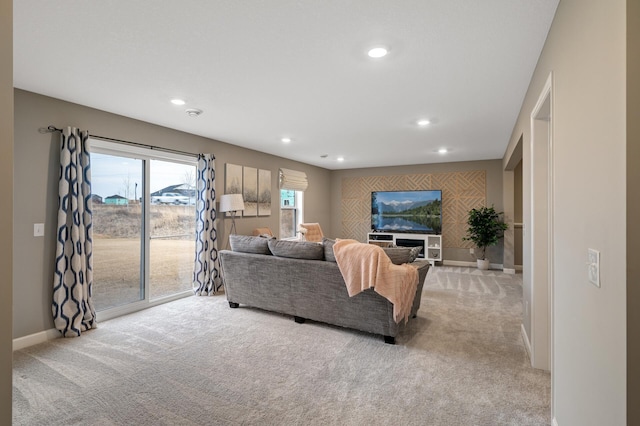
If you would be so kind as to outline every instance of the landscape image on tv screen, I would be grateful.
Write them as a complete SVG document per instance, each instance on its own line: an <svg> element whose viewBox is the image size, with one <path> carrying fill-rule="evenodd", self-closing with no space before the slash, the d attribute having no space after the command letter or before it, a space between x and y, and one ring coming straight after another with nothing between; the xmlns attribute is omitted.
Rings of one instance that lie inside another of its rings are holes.
<svg viewBox="0 0 640 426"><path fill-rule="evenodd" d="M379 232L416 233L441 234L442 218L442 190L418 190L416 191L379 191L371 193L371 230Z"/></svg>

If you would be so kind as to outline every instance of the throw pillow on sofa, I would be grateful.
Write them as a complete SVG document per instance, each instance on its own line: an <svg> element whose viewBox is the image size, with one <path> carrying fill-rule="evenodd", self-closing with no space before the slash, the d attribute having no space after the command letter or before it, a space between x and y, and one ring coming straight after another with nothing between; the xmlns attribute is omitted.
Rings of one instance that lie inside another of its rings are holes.
<svg viewBox="0 0 640 426"><path fill-rule="evenodd" d="M250 236L231 234L229 237L229 241L232 251L238 252L270 255L271 253L268 243L270 240L266 238L257 236Z"/></svg>
<svg viewBox="0 0 640 426"><path fill-rule="evenodd" d="M298 241L277 240L268 240L268 246L272 254L276 256L299 259L318 260L323 260L324 256L324 251L323 246L314 242Z"/></svg>
<svg viewBox="0 0 640 426"><path fill-rule="evenodd" d="M336 240L330 239L326 237L323 237L322 241L322 245L324 250L324 259L327 261L336 262L335 256L333 250L333 245L335 244Z"/></svg>
<svg viewBox="0 0 640 426"><path fill-rule="evenodd" d="M416 247L411 247L410 258L409 264L410 263L416 260L422 250L422 247L418 246L414 246Z"/></svg>
<svg viewBox="0 0 640 426"><path fill-rule="evenodd" d="M392 262L397 265L413 262L417 257L422 249L422 247L385 247L383 249Z"/></svg>

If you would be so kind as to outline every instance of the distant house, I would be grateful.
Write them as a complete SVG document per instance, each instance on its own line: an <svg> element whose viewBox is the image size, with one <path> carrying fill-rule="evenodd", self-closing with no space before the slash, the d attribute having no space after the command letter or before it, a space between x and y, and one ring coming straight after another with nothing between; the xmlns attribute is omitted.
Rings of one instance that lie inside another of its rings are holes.
<svg viewBox="0 0 640 426"><path fill-rule="evenodd" d="M195 192L196 192L194 187L187 184L178 184L176 185L171 185L154 192L149 195L153 196L160 196L165 193L170 192L176 193L193 198L195 198Z"/></svg>
<svg viewBox="0 0 640 426"><path fill-rule="evenodd" d="M128 205L129 201L127 198L117 195L114 195L107 197L104 199L104 203L108 205Z"/></svg>
<svg viewBox="0 0 640 426"><path fill-rule="evenodd" d="M157 191L150 193L151 198L161 196L166 193L177 193L184 196L189 197L189 204L194 206L196 199L196 188L190 185L186 184L179 184L175 185L171 185Z"/></svg>
<svg viewBox="0 0 640 426"><path fill-rule="evenodd" d="M103 198L100 196L96 194L92 194L91 199L93 204L103 204Z"/></svg>

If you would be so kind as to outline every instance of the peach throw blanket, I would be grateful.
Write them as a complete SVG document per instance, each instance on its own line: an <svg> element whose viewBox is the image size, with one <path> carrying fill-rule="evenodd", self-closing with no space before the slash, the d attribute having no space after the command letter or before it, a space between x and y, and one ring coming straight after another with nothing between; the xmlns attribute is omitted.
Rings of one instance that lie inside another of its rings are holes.
<svg viewBox="0 0 640 426"><path fill-rule="evenodd" d="M350 298L364 290L373 287L375 291L393 304L393 313L395 322L399 323L402 319L407 320L410 314L417 287L418 275L417 269L413 266L408 264L398 265L393 264L381 247L371 244L366 244L353 240L337 240L333 247L335 257L339 268L344 278Z"/></svg>

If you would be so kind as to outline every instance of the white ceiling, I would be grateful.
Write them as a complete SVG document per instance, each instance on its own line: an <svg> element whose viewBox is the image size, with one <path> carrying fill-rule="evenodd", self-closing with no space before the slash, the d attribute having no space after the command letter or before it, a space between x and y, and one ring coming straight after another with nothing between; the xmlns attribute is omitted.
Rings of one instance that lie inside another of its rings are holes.
<svg viewBox="0 0 640 426"><path fill-rule="evenodd" d="M325 168L339 169L502 158L504 152L559 0L273 0L157 1L15 0L14 5L14 86L23 89ZM372 45L386 45L391 54L375 61L365 54ZM194 119L184 112L188 108L202 109L204 114ZM415 124L418 118L427 118L433 123L424 129ZM186 106L175 106L168 101L176 97L186 100ZM288 146L279 141L285 135L294 139ZM444 156L436 152L442 146L451 151ZM41 123L65 126L74 123Z"/></svg>

